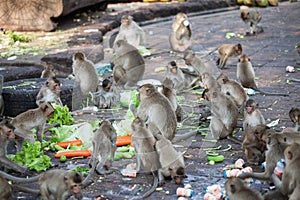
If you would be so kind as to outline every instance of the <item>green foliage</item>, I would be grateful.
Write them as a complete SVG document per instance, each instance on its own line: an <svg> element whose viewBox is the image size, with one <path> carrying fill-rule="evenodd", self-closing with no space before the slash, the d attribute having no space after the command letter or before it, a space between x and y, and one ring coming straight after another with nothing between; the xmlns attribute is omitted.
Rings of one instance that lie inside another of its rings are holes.
<svg viewBox="0 0 300 200"><path fill-rule="evenodd" d="M31 41L32 40L30 36L26 36L25 34L17 33L16 33L12 31L7 31L6 34L8 34L10 38L10 42L13 43L18 42L16 41L27 43Z"/></svg>

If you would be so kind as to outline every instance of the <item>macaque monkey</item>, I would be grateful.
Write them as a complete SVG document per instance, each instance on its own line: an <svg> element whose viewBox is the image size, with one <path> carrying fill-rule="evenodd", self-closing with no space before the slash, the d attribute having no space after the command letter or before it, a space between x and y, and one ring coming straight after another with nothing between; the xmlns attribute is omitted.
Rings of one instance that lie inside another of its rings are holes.
<svg viewBox="0 0 300 200"><path fill-rule="evenodd" d="M218 76L217 80L221 87L221 92L222 92L230 97L235 103L239 109L243 107L244 106L246 101L248 98L248 97L242 86L237 82L234 80L230 79L223 73Z"/></svg>
<svg viewBox="0 0 300 200"><path fill-rule="evenodd" d="M210 109L212 114L212 118L210 122L210 126L209 126L212 134L215 139L223 139L230 135L236 126L237 124L238 113L238 109L234 102L226 95L217 90L211 89L213 90L210 90L206 89L204 93L206 98L210 103Z"/></svg>
<svg viewBox="0 0 300 200"><path fill-rule="evenodd" d="M262 18L262 16L260 12L258 10L254 9L249 9L251 10L242 10L240 16L243 21L245 24L246 35L251 34L256 34L259 27L261 29L258 25Z"/></svg>
<svg viewBox="0 0 300 200"><path fill-rule="evenodd" d="M110 108L116 105L118 98L119 100L118 94L114 91L115 87L113 87L112 83L109 79L105 79L102 81L102 85L98 91L94 93L92 93L92 98L95 106L106 109L106 108Z"/></svg>
<svg viewBox="0 0 300 200"><path fill-rule="evenodd" d="M296 143L294 143L290 145L285 149L284 154L286 165L283 171L282 177L281 180L274 174L272 174L272 179L277 189L278 190L284 195L288 196L290 200L299 200L300 194L300 144Z"/></svg>
<svg viewBox="0 0 300 200"><path fill-rule="evenodd" d="M237 78L243 87L248 88L250 88L256 90L265 95L284 96L288 96L288 94L276 93L271 93L260 90L257 86L255 82L255 73L251 61L250 63L250 58L244 54L242 55L241 55L239 59L239 63L237 65Z"/></svg>
<svg viewBox="0 0 300 200"><path fill-rule="evenodd" d="M9 140L13 140L15 138L14 127L12 124L5 120L0 123L0 164L4 166L4 167L8 166L19 172L23 173L27 171L27 168L20 166L7 158L7 145L9 141Z"/></svg>
<svg viewBox="0 0 300 200"><path fill-rule="evenodd" d="M289 200L288 196L283 195L280 191L276 190L272 190L270 191L269 191L263 195L264 200Z"/></svg>
<svg viewBox="0 0 300 200"><path fill-rule="evenodd" d="M45 66L44 70L43 70L40 78L49 78L56 77L55 71L56 73L56 71L53 65L49 64Z"/></svg>
<svg viewBox="0 0 300 200"><path fill-rule="evenodd" d="M4 104L4 100L2 95L2 91L3 81L4 80L3 75L0 75L0 115L2 118L4 111L4 107L5 109Z"/></svg>
<svg viewBox="0 0 300 200"><path fill-rule="evenodd" d="M175 17L175 20L172 25L172 32L170 36L169 37L170 46L173 51L176 51L183 52L190 48L191 44L191 40L192 32L190 23L186 14L182 13L178 13Z"/></svg>
<svg viewBox="0 0 300 200"><path fill-rule="evenodd" d="M207 72L203 73L200 77L200 84L202 88L210 90L216 90L221 91L221 87L217 80L210 74L210 73Z"/></svg>
<svg viewBox="0 0 300 200"><path fill-rule="evenodd" d="M127 43L137 48L140 46L145 46L145 33L143 29L134 21L132 16L128 15L123 15L121 19L121 24L119 32L116 37L114 44L116 44L116 42L120 40L124 40L128 42Z"/></svg>
<svg viewBox="0 0 300 200"><path fill-rule="evenodd" d="M241 179L234 177L233 178L229 178L225 183L225 188L227 197L231 200L263 200L263 198L259 192L247 186Z"/></svg>
<svg viewBox="0 0 300 200"><path fill-rule="evenodd" d="M243 135L243 139L242 146L247 159L247 162L252 163L258 164L262 163L265 159L265 155L267 138L271 135L271 134L276 133L267 126L262 124L259 124L253 127L249 127L244 131Z"/></svg>
<svg viewBox="0 0 300 200"><path fill-rule="evenodd" d="M185 178L185 166L184 161L183 154L180 153L176 151L172 144L168 139L161 135L160 135L155 145L155 148L159 157L159 162L160 160L161 167L158 171L158 173L159 185L163 185L165 182L165 177L170 177L174 180L176 184L181 184L183 179Z"/></svg>
<svg viewBox="0 0 300 200"><path fill-rule="evenodd" d="M300 121L300 110L297 108L291 108L289 112L289 115L292 122L295 123L295 131L299 131Z"/></svg>
<svg viewBox="0 0 300 200"><path fill-rule="evenodd" d="M262 114L258 108L259 104L254 100L252 99L248 99L245 106L245 111L243 125L243 130L245 130L249 127L254 127L260 124L265 124L265 120Z"/></svg>
<svg viewBox="0 0 300 200"><path fill-rule="evenodd" d="M218 50L218 52L220 56L217 61L216 63L221 69L225 68L227 60L230 57L235 57L241 55L243 50L242 47L243 46L239 43L237 44L224 44L212 50L209 54L211 54L215 51Z"/></svg>
<svg viewBox="0 0 300 200"><path fill-rule="evenodd" d="M10 185L6 179L0 176L0 200L7 200L11 197L12 189L11 185Z"/></svg>
<svg viewBox="0 0 300 200"><path fill-rule="evenodd" d="M89 93L90 92L96 92L99 80L98 79L98 75L95 67L93 63L85 57L84 53L80 52L78 52L73 55L73 65L72 65L74 76L75 74L75 81L79 83L82 94L85 99Z"/></svg>
<svg viewBox="0 0 300 200"><path fill-rule="evenodd" d="M194 66L193 67L198 76L200 76L205 73L207 72L208 73L215 75L219 74L219 69L214 65L210 66L210 65L206 63L198 57L197 57L193 51L186 51L183 58L185 62L186 65Z"/></svg>
<svg viewBox="0 0 300 200"><path fill-rule="evenodd" d="M105 174L110 173L109 169L112 165L116 148L116 140L117 136L115 128L112 125L109 121L102 121L102 122L99 128L94 134L92 144L93 142L93 148L92 155L90 159L89 163L92 167L87 177L83 180L83 185L85 185L89 182L91 177L94 173L95 171L100 174ZM107 161L108 156L111 156L110 157L109 161ZM102 168L104 167L105 169Z"/></svg>
<svg viewBox="0 0 300 200"><path fill-rule="evenodd" d="M252 177L253 178L261 180L265 180L270 181L274 170L278 161L284 157L284 151L288 145L285 143L280 142L282 135L281 133L275 133L268 136L266 144L267 146L265 154L266 160L265 159L266 162L265 171L261 173L255 172L251 173L245 172L238 176L238 177L243 179Z"/></svg>
<svg viewBox="0 0 300 200"><path fill-rule="evenodd" d="M175 61L172 61L168 63L166 73L166 78L171 79L174 85L174 89L177 91L181 91L188 88L192 87L198 80L198 77L193 76L188 74L185 74L177 65Z"/></svg>
<svg viewBox="0 0 300 200"><path fill-rule="evenodd" d="M17 141L18 143L17 147L19 151L20 150L21 150L23 142L23 138L33 143L35 141L34 136L33 132L32 134L32 129L35 128L36 130L37 139L42 143L42 138L44 130L44 127L46 123L46 120L50 119L53 116L54 110L50 103L46 102L47 103L43 103L37 108L28 110L16 116L11 122L11 123L15 128L15 134L21 138Z"/></svg>
<svg viewBox="0 0 300 200"><path fill-rule="evenodd" d="M174 88L174 83L169 78L165 78L167 79L164 79L163 84L162 94L166 97L167 97L170 102L173 109L176 115L178 123L179 122L181 121L183 116L183 112L182 108L177 101L176 92L176 90Z"/></svg>
<svg viewBox="0 0 300 200"><path fill-rule="evenodd" d="M117 40L114 46L115 55L116 54L114 62L113 75L115 81L117 85L124 85L125 90L126 89L130 89L136 86L136 83L143 78L144 73L145 69L145 63L143 58L136 48L128 43L124 40Z"/></svg>
<svg viewBox="0 0 300 200"><path fill-rule="evenodd" d="M60 81L54 77L49 77L45 83L41 88L38 94L36 99L36 103L38 106L43 103L48 102L52 103L53 102L60 106L64 106L63 105L60 98Z"/></svg>

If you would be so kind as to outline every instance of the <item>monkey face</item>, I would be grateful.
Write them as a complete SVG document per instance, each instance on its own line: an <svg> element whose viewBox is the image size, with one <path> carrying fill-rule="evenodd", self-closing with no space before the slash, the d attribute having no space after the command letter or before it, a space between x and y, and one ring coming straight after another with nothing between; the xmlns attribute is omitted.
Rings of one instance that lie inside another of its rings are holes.
<svg viewBox="0 0 300 200"><path fill-rule="evenodd" d="M6 126L2 126L4 127L0 127L0 131L2 139L3 138L10 139L14 139L15 137L14 130Z"/></svg>
<svg viewBox="0 0 300 200"><path fill-rule="evenodd" d="M246 106L245 109L248 114L251 114L254 110L253 106Z"/></svg>
<svg viewBox="0 0 300 200"><path fill-rule="evenodd" d="M123 26L128 27L131 23L131 21L127 18L122 18L121 22Z"/></svg>
<svg viewBox="0 0 300 200"><path fill-rule="evenodd" d="M175 65L174 67L170 68L170 70L173 74L177 74L178 69L177 68Z"/></svg>

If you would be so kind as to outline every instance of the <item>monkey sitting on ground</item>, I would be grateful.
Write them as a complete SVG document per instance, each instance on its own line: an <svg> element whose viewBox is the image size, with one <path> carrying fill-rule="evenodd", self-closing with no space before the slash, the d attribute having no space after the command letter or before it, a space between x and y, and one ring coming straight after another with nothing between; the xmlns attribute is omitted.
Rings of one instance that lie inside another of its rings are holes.
<svg viewBox="0 0 300 200"><path fill-rule="evenodd" d="M91 158L90 157L89 163L92 167L87 177L84 179L83 184L85 186L88 184L91 178L95 171L100 174L104 174L111 173L109 169L112 165L116 148L116 140L117 136L115 128L112 125L109 121L102 121L102 122L99 128L94 134L92 143L93 143L93 151ZM108 162L107 160L108 156L110 156L110 160ZM104 166L105 170L101 168L103 168Z"/></svg>
<svg viewBox="0 0 300 200"><path fill-rule="evenodd" d="M245 24L246 35L253 34L254 36L257 32L263 32L263 31L262 27L259 27L258 25L262 18L262 16L260 12L258 10L254 9L250 9L248 10L242 10L240 16L243 21Z"/></svg>
<svg viewBox="0 0 300 200"><path fill-rule="evenodd" d="M263 198L259 192L248 187L241 179L234 177L235 178L230 178L226 181L225 186L226 193L227 197L231 200L263 200Z"/></svg>
<svg viewBox="0 0 300 200"><path fill-rule="evenodd" d="M184 161L183 154L178 153L173 146L171 142L162 135L160 135L155 145L155 148L159 157L159 160L161 167L158 171L158 173L159 185L163 185L165 182L165 177L170 177L174 180L176 184L182 184L182 181L185 177L185 166Z"/></svg>
<svg viewBox="0 0 300 200"><path fill-rule="evenodd" d="M52 103L53 102L60 106L64 106L63 105L60 98L60 81L54 77L49 77L51 78L48 78L44 85L41 88L38 94L36 99L36 103L38 106L43 103L48 102Z"/></svg>
<svg viewBox="0 0 300 200"><path fill-rule="evenodd" d="M223 73L218 76L217 80L221 87L221 92L222 92L230 97L236 104L239 109L243 107L244 107L245 103L248 98L248 97L245 91L241 85L237 82L234 80L230 79Z"/></svg>
<svg viewBox="0 0 300 200"><path fill-rule="evenodd" d="M83 98L86 98L90 91L91 92L96 92L99 80L98 79L98 75L95 67L93 63L85 57L84 53L80 52L78 52L73 55L73 62L72 66L73 72L75 76L75 81L79 83Z"/></svg>
<svg viewBox="0 0 300 200"><path fill-rule="evenodd" d="M288 94L276 93L271 93L260 90L257 86L255 82L255 73L251 61L250 63L250 58L244 54L242 55L241 55L239 59L239 63L237 65L237 78L243 87L248 88L259 91L262 94L266 95L283 96L288 96Z"/></svg>
<svg viewBox="0 0 300 200"><path fill-rule="evenodd" d="M33 132L32 134L32 129L35 128L38 141L42 144L42 136L44 131L44 127L46 123L46 120L50 119L53 116L54 110L50 103L46 102L47 103L43 103L37 108L28 110L16 116L11 122L11 123L15 128L15 134L21 138L16 142L18 142L17 147L18 150L21 150L23 142L23 138L33 143L35 141L34 136Z"/></svg>
<svg viewBox="0 0 300 200"><path fill-rule="evenodd" d="M129 42L127 43L137 48L140 46L145 46L145 33L143 29L134 21L132 16L128 15L123 15L121 19L121 24L119 32L116 37L114 43L114 45L117 41L122 40Z"/></svg>
<svg viewBox="0 0 300 200"><path fill-rule="evenodd" d="M120 86L124 86L125 89L131 89L136 86L136 83L142 79L144 74L145 68L145 63L144 59L138 51L138 49L128 43L124 40L119 40L114 44L115 58L113 63L114 65L113 70L113 74L114 80L117 86L122 85Z"/></svg>
<svg viewBox="0 0 300 200"><path fill-rule="evenodd" d="M292 122L295 123L295 131L299 131L300 121L300 110L297 108L291 108L289 112L289 115Z"/></svg>
<svg viewBox="0 0 300 200"><path fill-rule="evenodd" d="M272 179L277 189L280 193L289 197L289 200L298 200L300 196L300 148L300 144L296 143L294 143L290 145L285 149L284 154L286 165L283 171L281 181L276 174L272 174Z"/></svg>
<svg viewBox="0 0 300 200"><path fill-rule="evenodd" d="M216 62L217 65L222 69L226 67L227 58L235 56L234 57L241 55L243 50L242 47L243 46L239 43L237 44L224 44L220 46L213 49L209 54L209 55L213 53L214 51L218 50L218 52L220 56Z"/></svg>
<svg viewBox="0 0 300 200"><path fill-rule="evenodd" d="M165 80L164 78L163 85L162 94L166 97L167 97L170 102L173 109L176 115L177 121L179 122L181 121L183 116L183 112L182 108L177 101L176 92L174 88L174 85L172 81L168 78L166 78Z"/></svg>
<svg viewBox="0 0 300 200"><path fill-rule="evenodd" d="M21 173L23 173L27 171L27 168L20 166L7 158L7 145L9 141L9 140L13 140L15 138L14 127L12 124L5 120L0 123L0 164L4 166L4 167L8 166L17 171Z"/></svg>
<svg viewBox="0 0 300 200"><path fill-rule="evenodd" d="M172 25L172 32L170 36L169 35L169 40L170 46L173 51L176 51L183 52L190 48L191 44L191 40L192 32L190 23L186 14L182 13L178 13L175 17L175 20Z"/></svg>
<svg viewBox="0 0 300 200"><path fill-rule="evenodd" d="M243 130L245 130L249 127L254 127L260 124L265 124L265 120L263 116L258 108L259 104L254 100L252 99L248 99L245 106L244 120L243 123Z"/></svg>
<svg viewBox="0 0 300 200"><path fill-rule="evenodd" d="M44 70L43 70L40 78L49 78L56 77L55 71L56 73L56 71L53 65L49 64L45 66Z"/></svg>

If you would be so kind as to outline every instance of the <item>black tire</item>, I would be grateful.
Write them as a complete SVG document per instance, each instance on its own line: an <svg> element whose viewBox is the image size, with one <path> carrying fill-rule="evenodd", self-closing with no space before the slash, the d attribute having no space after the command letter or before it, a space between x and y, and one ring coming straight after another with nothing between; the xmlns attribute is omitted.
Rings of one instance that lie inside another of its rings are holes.
<svg viewBox="0 0 300 200"><path fill-rule="evenodd" d="M2 95L4 100L4 116L14 117L21 113L26 111L30 109L37 108L36 101L36 97L40 89L46 80L42 78L30 78L32 79L17 80L3 83L3 91ZM80 88L79 84L72 80L65 79L61 78L58 78L61 84L61 90L60 97L62 101L63 105L67 105L70 110L75 110L80 108L81 104L81 95ZM20 84L28 82L35 82L25 86L20 86Z"/></svg>

